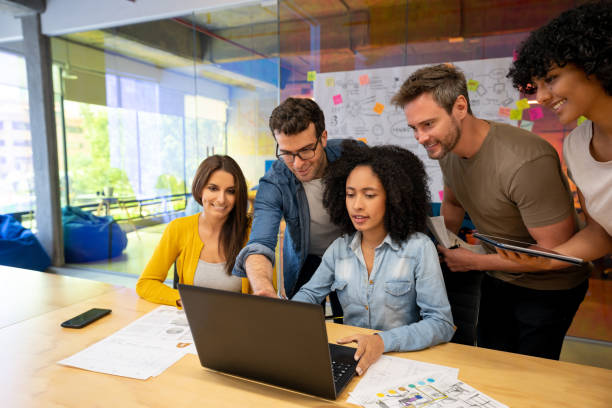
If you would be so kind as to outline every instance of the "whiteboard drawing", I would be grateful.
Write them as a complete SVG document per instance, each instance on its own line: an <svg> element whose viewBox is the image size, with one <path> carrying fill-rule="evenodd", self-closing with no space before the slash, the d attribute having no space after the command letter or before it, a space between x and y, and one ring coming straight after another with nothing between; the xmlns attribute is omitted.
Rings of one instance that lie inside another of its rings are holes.
<svg viewBox="0 0 612 408"><path fill-rule="evenodd" d="M408 66L327 73L318 73L314 85L314 99L324 111L329 138L365 138L370 145L393 144L409 149L422 160L428 173L432 201L439 202L443 188L442 174L437 161L429 159L425 150L416 142L412 130L408 127L403 111L391 105L391 99L411 73L426 65ZM512 107L519 98L519 93L513 87L510 80L505 76L512 61L512 57L491 59L463 61L454 64L464 72L467 80L478 81L478 85L469 90L470 103L475 116L484 119L516 125L518 123L498 114L500 106ZM333 95L342 95L342 103L334 104ZM368 82L362 85L359 78L367 74ZM374 110L378 103L385 108L381 111ZM331 77L335 81L325 82Z"/></svg>

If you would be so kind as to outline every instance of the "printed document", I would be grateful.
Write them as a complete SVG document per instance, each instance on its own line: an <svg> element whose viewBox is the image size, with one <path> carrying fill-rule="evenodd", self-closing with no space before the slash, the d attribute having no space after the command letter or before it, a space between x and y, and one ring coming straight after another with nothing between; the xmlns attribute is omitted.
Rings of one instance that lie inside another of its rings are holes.
<svg viewBox="0 0 612 408"><path fill-rule="evenodd" d="M171 306L160 306L117 332L85 349L59 362L59 364L115 375L139 379L145 379L158 375L188 353L196 354L191 334L184 311Z"/></svg>

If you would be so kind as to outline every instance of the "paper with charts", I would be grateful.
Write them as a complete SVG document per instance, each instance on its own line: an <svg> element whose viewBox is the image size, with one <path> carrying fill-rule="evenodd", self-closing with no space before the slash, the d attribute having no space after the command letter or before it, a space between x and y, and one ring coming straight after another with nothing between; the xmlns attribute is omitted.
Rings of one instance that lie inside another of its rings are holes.
<svg viewBox="0 0 612 408"><path fill-rule="evenodd" d="M378 390L382 384L395 384L398 379L409 378L426 374L431 375L444 375L454 378L458 377L459 369L430 363L386 355L382 355L375 363L371 365L350 394L347 402L361 405L363 400L370 395L372 389Z"/></svg>
<svg viewBox="0 0 612 408"><path fill-rule="evenodd" d="M442 174L437 161L429 159L425 150L417 142L412 131L408 126L403 111L390 105L391 99L411 73L427 65L411 65L397 67L326 73L317 73L314 83L314 98L324 112L328 138L342 138L365 139L370 145L393 144L409 149L423 161L430 179L430 189L432 201L441 202ZM523 115L525 100L519 101L519 94L506 75L512 62L512 57L454 62L453 64L462 69L466 77L471 107L474 115L480 118L516 125Z"/></svg>
<svg viewBox="0 0 612 408"><path fill-rule="evenodd" d="M366 408L509 408L459 380L451 375L431 375L429 376L418 376L395 382L394 386L372 388L369 394L360 404Z"/></svg>
<svg viewBox="0 0 612 408"><path fill-rule="evenodd" d="M145 379L158 375L188 353L196 354L191 334L184 311L170 306L160 306L117 332L85 349L57 363L60 364L103 373L139 379Z"/></svg>

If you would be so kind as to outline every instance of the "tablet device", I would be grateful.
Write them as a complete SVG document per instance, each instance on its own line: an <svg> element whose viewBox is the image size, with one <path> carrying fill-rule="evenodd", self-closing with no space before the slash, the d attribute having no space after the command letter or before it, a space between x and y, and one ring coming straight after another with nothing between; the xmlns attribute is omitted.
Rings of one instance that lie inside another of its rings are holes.
<svg viewBox="0 0 612 408"><path fill-rule="evenodd" d="M584 260L579 258L563 255L548 249L536 246L536 245L519 241L493 236L476 232L472 235L481 241L501 249L527 254L533 256L537 256L550 258L576 265L580 265L584 264Z"/></svg>

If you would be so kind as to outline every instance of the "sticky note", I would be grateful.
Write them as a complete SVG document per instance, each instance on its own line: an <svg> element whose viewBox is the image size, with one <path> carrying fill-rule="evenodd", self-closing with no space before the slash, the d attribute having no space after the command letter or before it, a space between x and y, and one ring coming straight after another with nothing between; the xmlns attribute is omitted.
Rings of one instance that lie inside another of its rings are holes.
<svg viewBox="0 0 612 408"><path fill-rule="evenodd" d="M505 117L509 117L511 112L511 108L507 107L500 107L498 112L499 116Z"/></svg>
<svg viewBox="0 0 612 408"><path fill-rule="evenodd" d="M363 143L367 144L368 142L367 138L363 137L357 138L358 141L362 141Z"/></svg>
<svg viewBox="0 0 612 408"><path fill-rule="evenodd" d="M383 111L385 107L384 105L380 103L376 103L373 109L374 111L375 112L380 115Z"/></svg>
<svg viewBox="0 0 612 408"><path fill-rule="evenodd" d="M479 85L479 81L473 79L469 79L471 80L467 81L467 87L469 91L476 91Z"/></svg>
<svg viewBox="0 0 612 408"><path fill-rule="evenodd" d="M310 82L314 82L316 79L316 71L308 71L307 74L307 81Z"/></svg>
<svg viewBox="0 0 612 408"><path fill-rule="evenodd" d="M521 119L520 128L530 131L532 131L534 125L534 121L522 120Z"/></svg>
<svg viewBox="0 0 612 408"><path fill-rule="evenodd" d="M326 81L326 85L327 87L331 87L335 86L335 82L334 78L327 78Z"/></svg>
<svg viewBox="0 0 612 408"><path fill-rule="evenodd" d="M370 77L366 74L359 76L359 81L361 85L365 85L369 83L370 82L369 78Z"/></svg>
<svg viewBox="0 0 612 408"><path fill-rule="evenodd" d="M509 117L512 120L521 120L523 111L520 109L511 109Z"/></svg>
<svg viewBox="0 0 612 408"><path fill-rule="evenodd" d="M541 107L534 107L530 109L529 109L528 113L529 113L530 120L533 121L540 119L543 117L543 112Z"/></svg>
<svg viewBox="0 0 612 408"><path fill-rule="evenodd" d="M585 120L586 120L588 119L584 116L580 116L577 120L577 124L578 126L582 124Z"/></svg>
<svg viewBox="0 0 612 408"><path fill-rule="evenodd" d="M522 110L529 109L529 104L527 99L525 98L522 99L515 102L518 109Z"/></svg>
<svg viewBox="0 0 612 408"><path fill-rule="evenodd" d="M337 105L342 103L343 102L341 94L338 94L333 96L333 101L334 105Z"/></svg>
<svg viewBox="0 0 612 408"><path fill-rule="evenodd" d="M442 191L441 189L438 193L439 195L440 201L443 201L444 193L443 189Z"/></svg>

